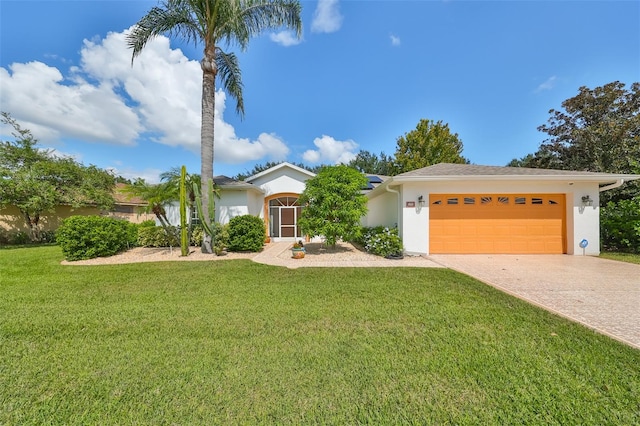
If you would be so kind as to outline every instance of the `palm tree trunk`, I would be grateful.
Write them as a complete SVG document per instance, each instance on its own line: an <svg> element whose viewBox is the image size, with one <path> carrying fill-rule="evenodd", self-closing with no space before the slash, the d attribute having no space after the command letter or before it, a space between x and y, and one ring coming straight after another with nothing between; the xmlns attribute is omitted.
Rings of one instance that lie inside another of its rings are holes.
<svg viewBox="0 0 640 426"><path fill-rule="evenodd" d="M214 147L214 123L215 101L215 82L216 70L214 56L208 54L205 50L205 56L201 62L201 66L203 71L202 108L201 137L201 189L202 209L203 217L200 219L211 225L210 217L213 212L209 212L209 181L212 181L213 177ZM202 252L210 254L213 253L211 236L204 232L202 244Z"/></svg>

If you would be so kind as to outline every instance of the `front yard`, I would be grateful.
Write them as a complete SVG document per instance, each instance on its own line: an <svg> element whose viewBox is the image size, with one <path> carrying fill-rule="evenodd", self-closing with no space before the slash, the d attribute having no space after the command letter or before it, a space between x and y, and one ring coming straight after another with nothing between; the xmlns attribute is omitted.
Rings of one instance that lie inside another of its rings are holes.
<svg viewBox="0 0 640 426"><path fill-rule="evenodd" d="M0 250L0 424L352 424L361 423L384 424L640 424L640 352L513 298L468 277L448 270L398 268L288 269L265 266L245 260L209 262L172 262L101 266L62 266L59 247Z"/></svg>

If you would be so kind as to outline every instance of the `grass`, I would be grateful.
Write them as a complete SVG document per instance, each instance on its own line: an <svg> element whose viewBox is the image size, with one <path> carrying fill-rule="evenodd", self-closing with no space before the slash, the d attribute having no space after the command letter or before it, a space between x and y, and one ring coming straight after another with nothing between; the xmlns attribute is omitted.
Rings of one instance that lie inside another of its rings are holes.
<svg viewBox="0 0 640 426"><path fill-rule="evenodd" d="M468 277L448 270L430 269L283 269L245 261L161 263L101 266L60 266L62 255L57 246L0 251L0 424L573 424L640 424L640 352L499 292Z"/></svg>
<svg viewBox="0 0 640 426"><path fill-rule="evenodd" d="M640 254L616 252L601 252L600 257L629 263L640 264Z"/></svg>

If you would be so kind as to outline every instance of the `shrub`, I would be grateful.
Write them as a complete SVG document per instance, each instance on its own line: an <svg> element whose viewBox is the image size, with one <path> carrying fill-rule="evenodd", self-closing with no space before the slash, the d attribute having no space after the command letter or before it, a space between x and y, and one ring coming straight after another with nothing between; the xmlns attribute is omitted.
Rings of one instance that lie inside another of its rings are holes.
<svg viewBox="0 0 640 426"><path fill-rule="evenodd" d="M361 240L365 250L368 252L385 257L391 255L401 254L403 250L402 242L398 234L397 228L391 228L380 226L376 227L370 228L363 228Z"/></svg>
<svg viewBox="0 0 640 426"><path fill-rule="evenodd" d="M147 226L143 226L138 228L137 239L137 245L144 247L176 247L181 246L177 237L177 227L168 227L167 231L164 227L156 226L151 227Z"/></svg>
<svg viewBox="0 0 640 426"><path fill-rule="evenodd" d="M621 200L616 203L610 202L600 210L601 218L601 239L603 249L613 251L640 252L640 196L637 196L630 200Z"/></svg>
<svg viewBox="0 0 640 426"><path fill-rule="evenodd" d="M202 242L204 231L201 225L195 225L197 226L193 226L191 233L190 240L190 245L194 246L198 246L198 247L202 245Z"/></svg>
<svg viewBox="0 0 640 426"><path fill-rule="evenodd" d="M31 241L30 237L28 233L23 231L18 231L18 232L11 234L9 238L9 243L15 245L22 245L30 243Z"/></svg>
<svg viewBox="0 0 640 426"><path fill-rule="evenodd" d="M219 255L228 247L229 241L229 231L228 233L229 226L218 223L212 223L213 233L213 249L215 253ZM204 233L204 231L201 225L197 225L193 227L191 235L190 244L194 246L201 246Z"/></svg>
<svg viewBox="0 0 640 426"><path fill-rule="evenodd" d="M230 251L251 251L256 252L261 250L264 244L266 234L265 225L262 219L251 215L236 216L230 220L228 229L229 241L228 247Z"/></svg>
<svg viewBox="0 0 640 426"><path fill-rule="evenodd" d="M66 260L78 260L109 256L113 255L134 245L137 226L127 221L114 218L98 216L71 216L63 221L56 233L56 240L61 247Z"/></svg>
<svg viewBox="0 0 640 426"><path fill-rule="evenodd" d="M155 227L156 225L155 221L150 219L151 220L145 220L138 224L139 229L140 228L147 227Z"/></svg>

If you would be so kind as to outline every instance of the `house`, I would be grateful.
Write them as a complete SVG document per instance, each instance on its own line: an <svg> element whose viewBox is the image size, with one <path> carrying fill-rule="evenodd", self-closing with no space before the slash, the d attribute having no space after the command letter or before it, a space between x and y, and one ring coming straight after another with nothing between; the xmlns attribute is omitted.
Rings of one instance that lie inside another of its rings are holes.
<svg viewBox="0 0 640 426"><path fill-rule="evenodd" d="M600 247L599 222L599 193L621 186L626 181L640 179L640 175L632 175L522 168L441 163L391 177L369 193L369 214L364 220L364 225L397 225L407 254L461 253L531 254L536 253L583 255L598 255Z"/></svg>
<svg viewBox="0 0 640 426"><path fill-rule="evenodd" d="M101 215L125 219L134 223L139 223L145 220L155 220L155 215L140 212L145 207L147 203L138 197L128 195L123 190L126 185L118 183L115 187L113 195L115 203L113 211L104 211L92 206L87 206L75 208L68 205L62 205L56 206L52 212L46 212L40 217L39 225L43 231L54 231L61 225L63 220L71 216L80 215ZM26 223L24 217L15 206L9 206L0 210L0 233L14 234L20 232L29 233L29 228Z"/></svg>
<svg viewBox="0 0 640 426"><path fill-rule="evenodd" d="M115 204L113 210L108 212L104 212L94 213L127 220L133 223L140 223L147 220L155 220L155 215L151 213L144 213L143 211L148 203L141 198L127 193L125 189L127 185L123 183L117 183L114 192L113 196Z"/></svg>
<svg viewBox="0 0 640 426"><path fill-rule="evenodd" d="M622 185L627 181L640 179L640 175L632 175L442 163L391 177L369 176L370 184L364 191L368 199L369 212L362 220L362 225L398 227L407 254L466 253L526 254L538 253L583 255L598 255L600 246L599 225L599 193ZM234 216L245 214L257 215L265 220L268 235L274 240L292 240L303 237L297 222L303 207L297 202L307 180L316 175L290 163L282 163L240 182L224 176L214 178L221 191L220 199L216 200L216 220L225 224Z"/></svg>

